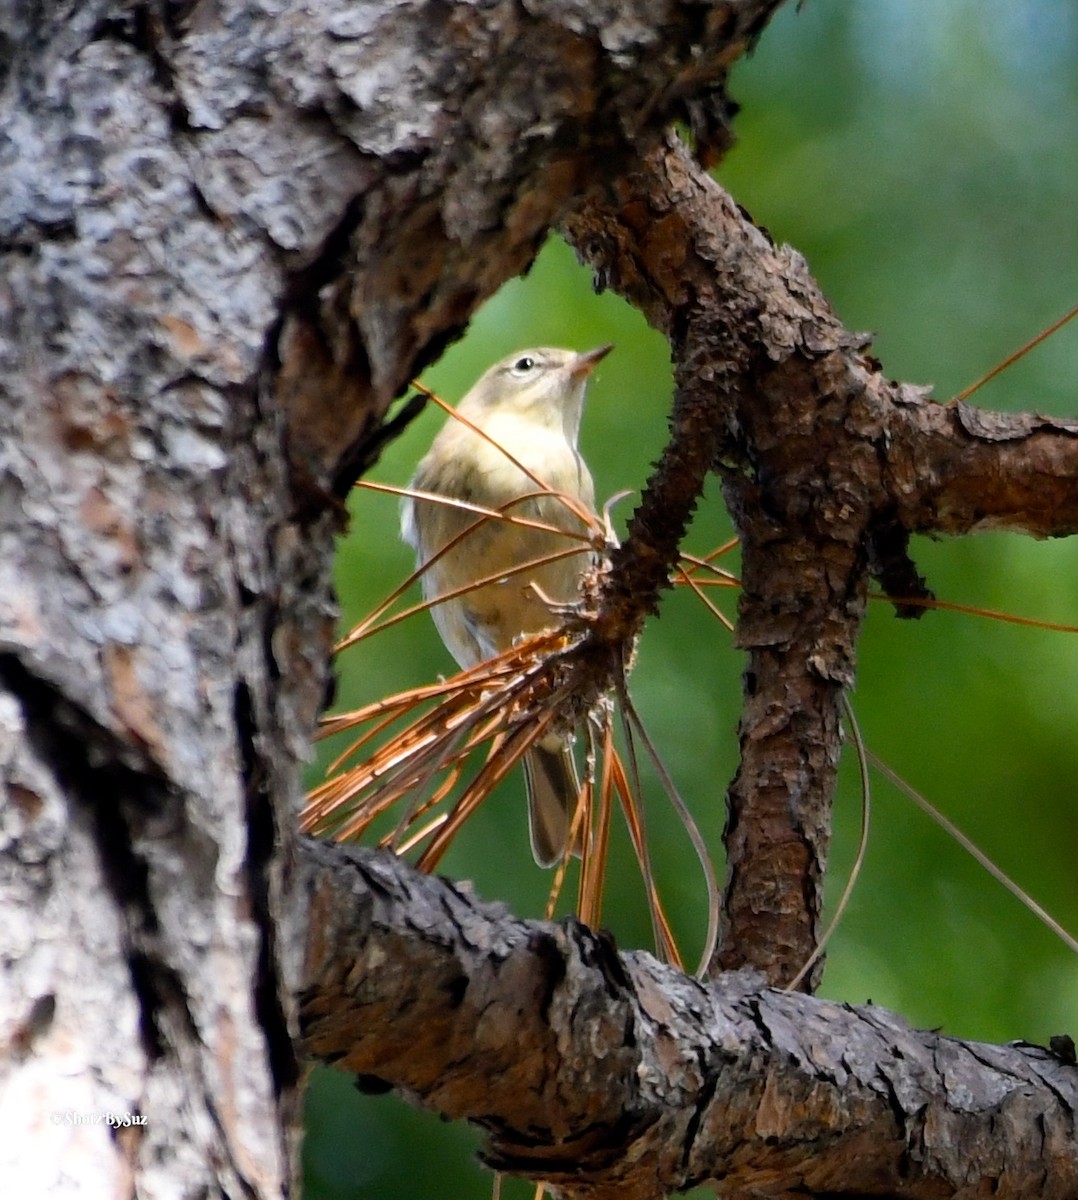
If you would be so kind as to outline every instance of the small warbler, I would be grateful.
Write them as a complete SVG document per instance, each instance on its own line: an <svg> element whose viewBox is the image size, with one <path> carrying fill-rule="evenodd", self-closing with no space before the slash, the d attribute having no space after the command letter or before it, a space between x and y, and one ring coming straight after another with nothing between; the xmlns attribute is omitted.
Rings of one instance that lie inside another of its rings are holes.
<svg viewBox="0 0 1078 1200"><path fill-rule="evenodd" d="M487 439L450 417L418 467L410 487L575 532L586 532L586 526L557 495L546 494L513 459L551 489L577 499L590 514L594 509L594 482L576 446L588 376L613 346L605 345L585 353L549 348L521 350L489 368L459 403L458 413L487 435ZM551 605L571 603L579 597L581 574L595 557L583 541L579 552L550 562L537 561L572 548L573 542L562 535L490 518L450 505L408 497L402 504L402 537L415 549L420 567L470 527L474 527L421 575L427 600L489 578L493 581L432 607L432 616L447 648L462 668L468 668L511 647L520 637L554 627L559 620ZM553 866L565 851L579 789L569 733L546 733L524 756L532 852L539 866ZM534 561L534 568L497 579L498 573Z"/></svg>

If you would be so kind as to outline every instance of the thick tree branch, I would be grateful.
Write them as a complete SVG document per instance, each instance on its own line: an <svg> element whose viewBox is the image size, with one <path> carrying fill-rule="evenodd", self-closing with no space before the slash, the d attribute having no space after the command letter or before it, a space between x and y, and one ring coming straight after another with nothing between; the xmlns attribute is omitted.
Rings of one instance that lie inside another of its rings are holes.
<svg viewBox="0 0 1078 1200"><path fill-rule="evenodd" d="M1059 420L1030 413L1006 414L982 411L964 403L945 407L918 403L904 411L893 432L898 436L887 457L887 485L897 504L897 517L909 531L939 534L960 534L988 529L1007 529L1040 538L1069 536L1078 532L1078 420Z"/></svg>
<svg viewBox="0 0 1078 1200"><path fill-rule="evenodd" d="M1070 1200L1078 1189L1078 1072L1039 1047L989 1047L912 1029L884 1009L838 1005L764 987L753 972L725 974L705 986L641 953L618 953L609 939L570 921L557 924L516 920L502 907L482 904L458 885L420 875L389 855L303 841L299 858L312 914L302 1006L303 1043L310 1054L359 1075L366 1088L395 1088L446 1116L473 1121L488 1133L486 1158L499 1169L544 1180L568 1197L655 1197L707 1182L724 1195L868 1194L929 1200L974 1195Z"/></svg>

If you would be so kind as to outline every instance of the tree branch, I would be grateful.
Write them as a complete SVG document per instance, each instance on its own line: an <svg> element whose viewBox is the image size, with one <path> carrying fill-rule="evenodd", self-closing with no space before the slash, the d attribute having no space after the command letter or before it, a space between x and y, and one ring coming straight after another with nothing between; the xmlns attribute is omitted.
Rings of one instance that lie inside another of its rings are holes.
<svg viewBox="0 0 1078 1200"><path fill-rule="evenodd" d="M481 904L462 886L420 874L388 854L304 841L298 851L312 916L301 1005L304 1047L312 1056L357 1074L368 1089L394 1088L447 1117L470 1120L487 1132L486 1160L498 1169L545 1181L567 1196L654 1197L708 1182L726 1195L850 1194L921 1198L982 1195L1069 1200L1078 1188L1078 1072L1044 1049L1028 1046L992 1047L916 1030L881 1008L840 1005L766 988L752 971L725 974L705 986L639 952L618 953L609 938L569 920L556 924L514 919L502 906Z"/></svg>

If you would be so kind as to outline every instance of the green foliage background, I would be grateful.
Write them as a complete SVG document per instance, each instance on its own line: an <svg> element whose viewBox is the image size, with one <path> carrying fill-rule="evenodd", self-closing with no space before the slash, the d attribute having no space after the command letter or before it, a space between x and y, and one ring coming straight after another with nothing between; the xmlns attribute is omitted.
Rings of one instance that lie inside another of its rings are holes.
<svg viewBox="0 0 1078 1200"><path fill-rule="evenodd" d="M725 186L778 239L799 248L848 328L876 331L875 350L891 377L932 384L943 399L965 386L1078 301L1078 11L1071 0L816 0L782 12L734 77L739 145L717 173ZM868 745L947 814L1069 929L1077 932L1078 638L941 612L907 623L876 603L861 639L855 707ZM850 908L830 947L822 995L894 1008L914 1023L989 1041L1038 1040L1078 1027L1078 961L890 784L875 780L869 855ZM527 277L510 283L484 307L465 337L424 378L453 402L494 359L526 345L617 346L593 383L582 441L601 497L641 487L665 437L671 382L666 343L614 295L594 295L589 275L554 238ZM733 770L742 659L692 595L678 593L646 631L631 686L637 705L711 844L720 843L725 787ZM305 1193L309 1198L488 1197L491 1180L473 1162L477 1136L385 1097L362 1098L344 1075L319 1070L309 1095ZM951 542L917 541L915 557L939 597L1060 622L1078 623L1078 541L1048 544L999 533ZM549 880L531 864L518 779L475 820L444 862L444 873L474 880L481 896L506 900L519 914L540 915ZM338 580L346 629L411 570L409 554L396 538L396 501L358 492L351 535L341 544ZM349 653L339 664L341 708L429 680L452 667L428 619L421 616ZM977 395L983 407L1074 415L1078 322ZM704 895L684 837L653 780L647 797L658 875L692 962L700 947ZM650 946L639 882L621 839L604 919L624 947ZM850 866L860 824L856 769L844 763L828 891L834 902ZM429 410L386 453L373 478L404 485L441 420ZM696 520L686 548L706 551L731 532L715 486ZM503 1196L531 1196L531 1188L510 1181ZM633 505L631 497L615 509L623 523Z"/></svg>

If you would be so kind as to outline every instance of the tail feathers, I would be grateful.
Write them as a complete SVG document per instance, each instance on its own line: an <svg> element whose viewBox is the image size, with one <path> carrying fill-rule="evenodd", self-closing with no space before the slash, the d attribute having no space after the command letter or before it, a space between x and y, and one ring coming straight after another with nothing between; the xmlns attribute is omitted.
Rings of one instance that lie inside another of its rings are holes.
<svg viewBox="0 0 1078 1200"><path fill-rule="evenodd" d="M574 760L568 743L557 743L557 748L547 748L540 742L524 755L525 780L528 799L531 846L536 863L543 868L553 867L561 858L566 848L579 791L579 784ZM579 854L579 849L574 845L573 852Z"/></svg>

